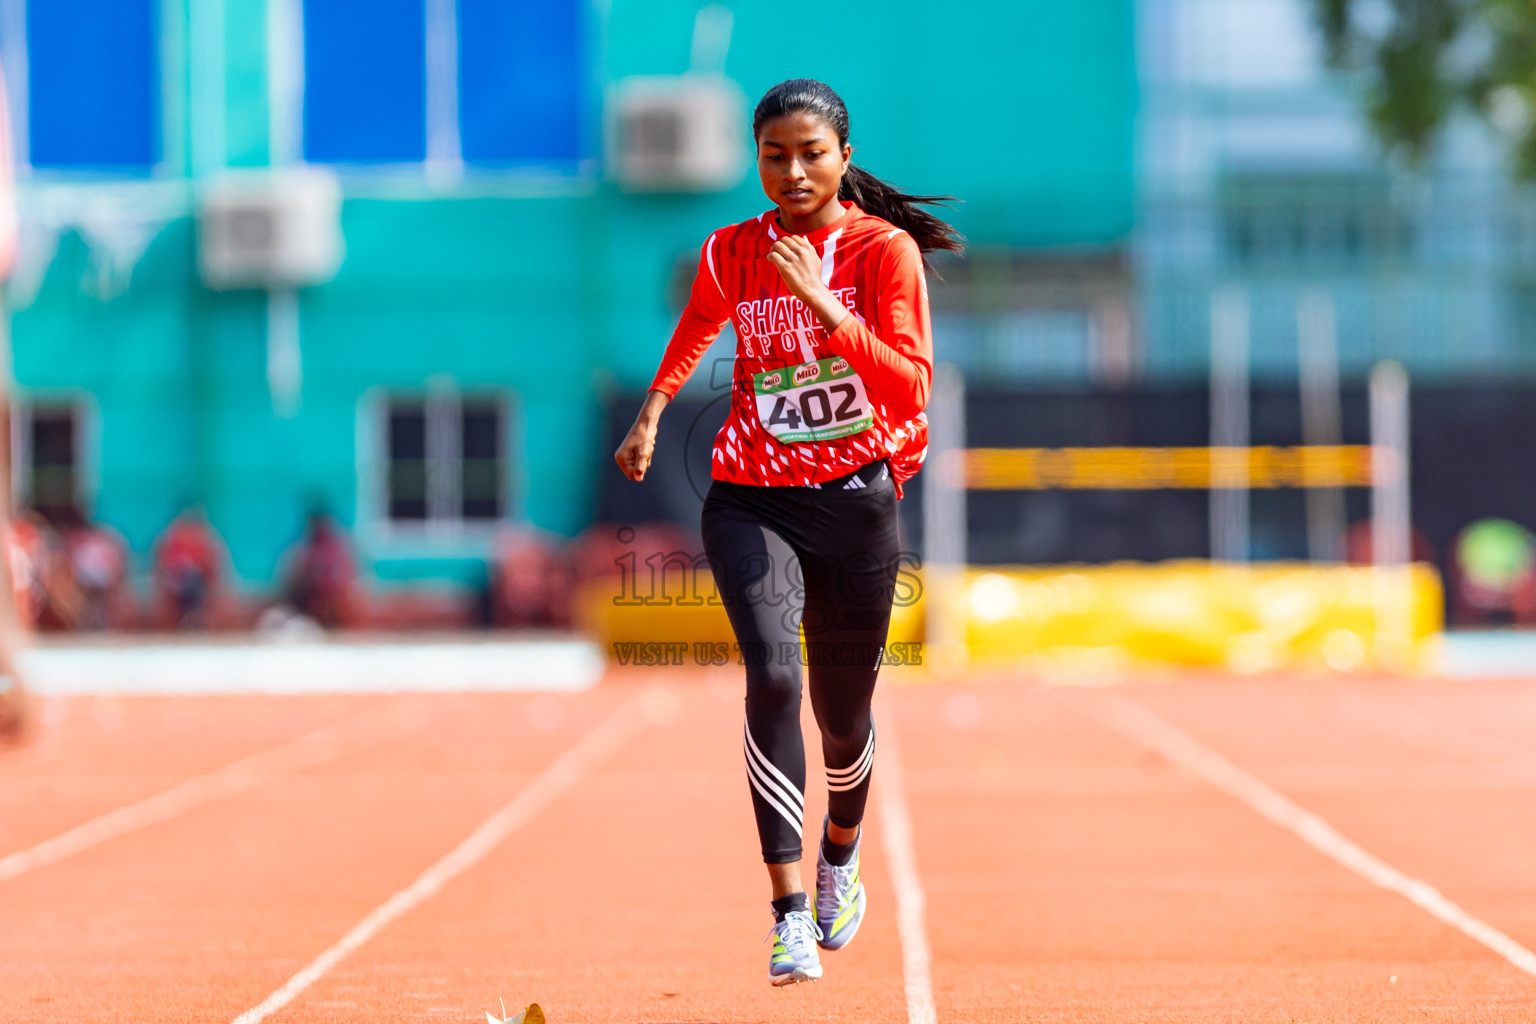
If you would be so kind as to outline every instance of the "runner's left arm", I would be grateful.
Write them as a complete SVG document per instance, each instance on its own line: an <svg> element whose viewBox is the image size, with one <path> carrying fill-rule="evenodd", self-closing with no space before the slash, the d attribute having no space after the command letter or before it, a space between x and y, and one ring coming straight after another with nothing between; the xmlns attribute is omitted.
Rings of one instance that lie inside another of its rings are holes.
<svg viewBox="0 0 1536 1024"><path fill-rule="evenodd" d="M926 407L931 385L933 354L929 310L921 253L915 241L905 231L893 236L882 255L879 269L875 331L850 313L827 338L826 347L846 359L863 380L868 393L887 407L891 419L898 423L912 419Z"/></svg>

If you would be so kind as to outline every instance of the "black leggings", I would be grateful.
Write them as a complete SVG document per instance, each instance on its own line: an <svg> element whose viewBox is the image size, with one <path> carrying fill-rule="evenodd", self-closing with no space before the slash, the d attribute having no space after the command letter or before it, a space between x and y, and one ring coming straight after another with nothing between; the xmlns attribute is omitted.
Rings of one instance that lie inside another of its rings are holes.
<svg viewBox="0 0 1536 1024"><path fill-rule="evenodd" d="M800 860L803 844L805 757L800 722L802 659L799 631L803 622L811 703L821 733L831 821L844 829L858 825L863 818L874 752L871 700L889 623L899 556L896 495L884 462L859 470L853 489L845 489L849 477L814 487L765 487L714 481L703 506L703 543L746 666L746 719L744 752L764 861L771 864Z"/></svg>

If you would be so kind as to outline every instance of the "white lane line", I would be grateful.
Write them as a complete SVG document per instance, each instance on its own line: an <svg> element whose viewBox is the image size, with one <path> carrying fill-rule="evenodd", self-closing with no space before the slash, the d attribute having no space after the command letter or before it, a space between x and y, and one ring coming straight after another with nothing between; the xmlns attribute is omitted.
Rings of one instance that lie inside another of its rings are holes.
<svg viewBox="0 0 1536 1024"><path fill-rule="evenodd" d="M626 743L658 718L653 709L654 695L647 693L631 698L569 749L443 858L425 870L412 884L396 893L372 911L338 941L253 1008L236 1017L233 1024L257 1024L284 1007L390 923L441 890L448 882L476 864L512 833L573 786Z"/></svg>
<svg viewBox="0 0 1536 1024"><path fill-rule="evenodd" d="M1237 799L1273 823L1290 832L1332 860L1384 890L1399 894L1437 919L1454 928L1506 959L1519 970L1536 976L1536 955L1513 939L1467 912L1426 882L1404 874L1345 837L1325 820L1300 806L1140 704L1125 697L1104 697L1093 705L1103 721L1118 732Z"/></svg>
<svg viewBox="0 0 1536 1024"><path fill-rule="evenodd" d="M415 732L427 722L429 711L414 700L371 710L337 724L323 728L269 750L251 755L144 799L112 810L29 848L0 858L0 883L49 865L109 840L170 819L203 804L235 796L279 776L306 769L336 758L345 750L356 750Z"/></svg>
<svg viewBox="0 0 1536 1024"><path fill-rule="evenodd" d="M883 699L877 706L879 765L876 783L884 843L896 897L897 922L902 951L908 1024L935 1024L936 1016L931 983L931 955L926 932L926 899L917 866L911 821L904 789L904 780L898 732Z"/></svg>

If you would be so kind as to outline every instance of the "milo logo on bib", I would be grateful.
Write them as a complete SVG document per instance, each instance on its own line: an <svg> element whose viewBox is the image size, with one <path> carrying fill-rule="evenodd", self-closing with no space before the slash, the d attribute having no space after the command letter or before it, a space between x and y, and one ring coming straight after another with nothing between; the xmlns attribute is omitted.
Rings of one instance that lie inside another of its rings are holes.
<svg viewBox="0 0 1536 1024"><path fill-rule="evenodd" d="M754 393L760 422L777 439L788 444L830 440L858 433L873 426L873 417L862 380L844 357L830 357L799 365L787 374L783 369L754 374Z"/></svg>

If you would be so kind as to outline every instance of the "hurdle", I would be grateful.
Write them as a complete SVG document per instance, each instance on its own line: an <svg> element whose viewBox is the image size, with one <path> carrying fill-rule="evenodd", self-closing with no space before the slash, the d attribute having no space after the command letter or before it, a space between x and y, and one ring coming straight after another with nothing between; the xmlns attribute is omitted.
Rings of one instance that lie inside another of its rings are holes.
<svg viewBox="0 0 1536 1024"><path fill-rule="evenodd" d="M977 571L967 563L967 494L973 490L1101 489L1108 490L1200 489L1211 494L1211 568L1229 570L1218 577L1229 587L1248 569L1248 493L1253 489L1294 488L1337 494L1345 487L1370 488L1372 515L1372 565L1369 570L1370 642L1359 638L1359 624L1332 630L1340 636L1351 632L1372 657L1341 654L1325 659L1334 667L1376 666L1401 671L1423 663L1419 650L1426 635L1438 631L1438 608L1426 619L1439 594L1438 578L1425 566L1415 575L1410 559L1409 386L1406 370L1394 361L1376 364L1369 377L1370 443L1252 446L1248 442L1246 360L1230 354L1212 361L1212 445L1182 447L971 448L965 444L965 378L955 366L937 366L929 409L930 451L923 496L925 605L924 635L930 663L940 670L962 668L970 659L973 610L968 581ZM1338 560L1337 521L1343 501L1308 504L1308 537L1314 563ZM1238 340L1215 343L1239 351L1246 350L1246 310L1239 298L1217 296L1212 334ZM1314 392L1311 435L1336 433L1337 417L1321 412ZM1358 583L1359 569L1319 566L1315 572L1336 574L1335 585ZM1300 314L1318 321L1327 316L1314 305ZM986 573L993 590L1003 585L991 579L1010 570ZM1081 578L1086 566L1060 569Z"/></svg>

